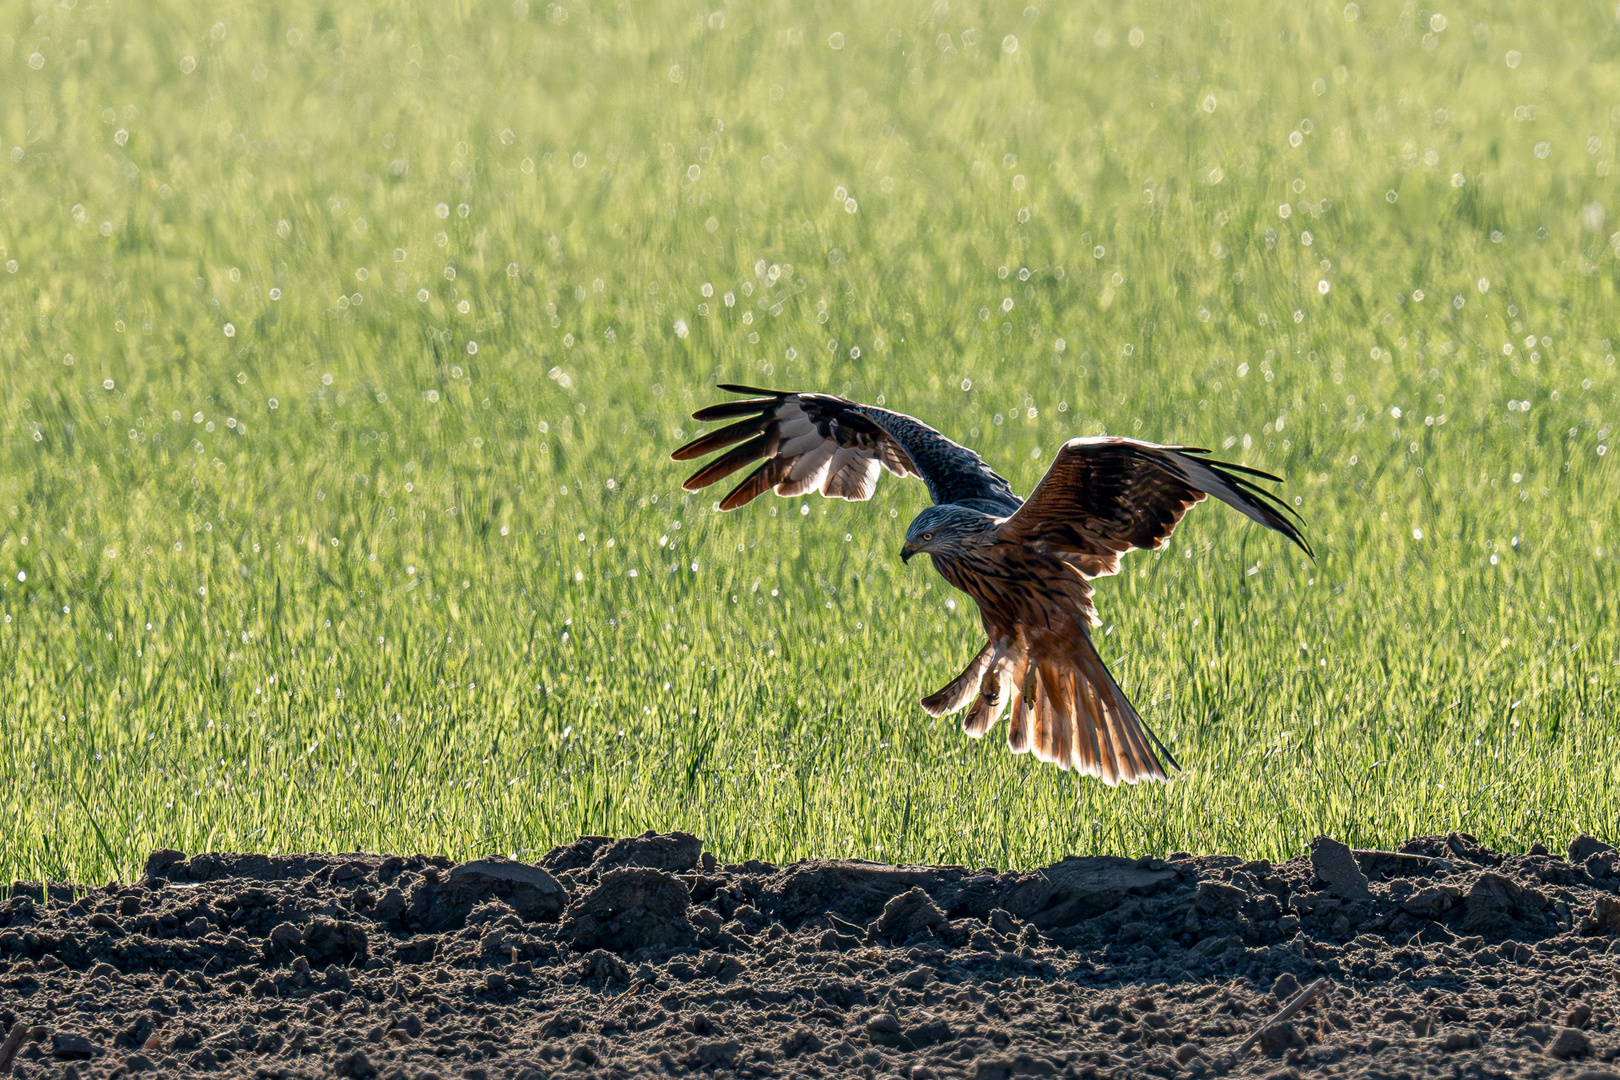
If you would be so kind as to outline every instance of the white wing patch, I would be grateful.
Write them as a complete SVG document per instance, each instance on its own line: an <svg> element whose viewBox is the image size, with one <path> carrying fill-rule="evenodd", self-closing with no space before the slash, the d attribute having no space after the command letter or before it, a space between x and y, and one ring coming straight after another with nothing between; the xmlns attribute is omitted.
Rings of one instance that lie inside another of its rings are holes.
<svg viewBox="0 0 1620 1080"><path fill-rule="evenodd" d="M718 451L724 451L682 484L688 490L699 490L755 463L762 462L719 504L723 510L735 509L769 490L790 498L818 491L824 496L855 501L870 500L883 469L902 477L918 473L904 448L858 404L822 395L785 394L727 386L733 390L774 396L712 406L693 415L699 421L732 420L736 421L699 437L671 454L677 460L690 460Z"/></svg>
<svg viewBox="0 0 1620 1080"><path fill-rule="evenodd" d="M781 440L774 457L792 461L785 480L773 487L777 494L786 497L796 497L818 490L824 496L863 502L872 496L882 465L869 451L856 447L840 447L835 437L822 435L796 402L787 402L777 412Z"/></svg>
<svg viewBox="0 0 1620 1080"><path fill-rule="evenodd" d="M870 498L874 492L881 467L877 460L866 456L859 451L844 449L834 456L821 492L824 496L842 498L852 501L864 501Z"/></svg>

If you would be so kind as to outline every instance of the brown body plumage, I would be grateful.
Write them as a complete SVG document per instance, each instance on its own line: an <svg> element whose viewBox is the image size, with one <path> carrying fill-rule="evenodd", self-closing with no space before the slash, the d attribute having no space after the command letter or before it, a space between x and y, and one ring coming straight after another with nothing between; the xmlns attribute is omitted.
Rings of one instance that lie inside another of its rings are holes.
<svg viewBox="0 0 1620 1080"><path fill-rule="evenodd" d="M932 715L944 715L973 702L961 725L966 735L982 738L1005 709L1008 713L1007 745L1015 753L1033 752L1038 759L1113 783L1165 778L1178 764L1147 727L1113 679L1091 641L1091 585L1075 568L1053 553L1021 546L988 532L951 555L932 554L932 562L946 580L970 595L978 606L988 642L959 678L921 702Z"/></svg>
<svg viewBox="0 0 1620 1080"><path fill-rule="evenodd" d="M719 504L728 511L770 490L790 497L818 489L826 496L860 501L871 497L880 467L902 476L920 475L936 501L909 527L901 558L927 552L941 575L976 601L988 642L953 681L921 702L936 717L970 707L961 724L968 736L979 738L1009 709L1009 748L1111 783L1166 779L1177 763L1144 722L1106 668L1089 635L1097 622L1090 579L1118 572L1120 555L1136 548L1163 548L1186 510L1210 494L1311 551L1279 500L1248 478L1278 479L1255 469L1208 460L1203 450L1116 438L1076 439L1066 443L1026 503L975 454L908 416L825 395L781 393L726 386L730 390L771 396L710 407L694 415L699 420L744 417L673 452L678 461L735 446L685 482L689 491L704 487L763 457L764 462Z"/></svg>

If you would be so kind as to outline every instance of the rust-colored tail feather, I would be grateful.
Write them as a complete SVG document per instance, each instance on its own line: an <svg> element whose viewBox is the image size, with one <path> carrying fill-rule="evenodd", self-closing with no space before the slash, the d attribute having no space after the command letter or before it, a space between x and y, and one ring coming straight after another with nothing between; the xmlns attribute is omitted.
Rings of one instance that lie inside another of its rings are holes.
<svg viewBox="0 0 1620 1080"><path fill-rule="evenodd" d="M1170 752L1152 733L1110 673L1089 638L1083 637L1068 643L1068 669L1063 674L1075 691L1059 722L1052 741L1034 748L1038 758L1100 778L1106 784L1169 779L1168 769L1180 769Z"/></svg>
<svg viewBox="0 0 1620 1080"><path fill-rule="evenodd" d="M1013 753L1033 752L1039 760L1095 777L1110 785L1169 779L1169 771L1181 768L1165 746L1154 736L1112 676L1088 637L1058 641L1049 639L1027 649L1020 642L999 650L988 644L952 683L924 700L924 707L937 716L965 706L970 689L976 682L980 691L962 722L964 733L980 738L1010 705L1007 741Z"/></svg>

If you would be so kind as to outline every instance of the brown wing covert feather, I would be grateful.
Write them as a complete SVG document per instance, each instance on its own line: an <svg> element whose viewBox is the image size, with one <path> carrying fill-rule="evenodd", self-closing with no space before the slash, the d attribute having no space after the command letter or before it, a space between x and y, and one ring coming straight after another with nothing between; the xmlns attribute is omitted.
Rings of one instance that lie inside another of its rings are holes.
<svg viewBox="0 0 1620 1080"><path fill-rule="evenodd" d="M1094 577L1118 572L1120 555L1133 549L1162 549L1188 509L1211 494L1256 521L1280 532L1310 554L1310 548L1289 516L1293 510L1246 477L1275 480L1273 476L1246 467L1205 459L1205 451L1187 447L1170 447L1121 438L1075 439L1064 445L1028 501L1002 525L1001 538L1013 543L1045 546L1060 551L1086 575Z"/></svg>

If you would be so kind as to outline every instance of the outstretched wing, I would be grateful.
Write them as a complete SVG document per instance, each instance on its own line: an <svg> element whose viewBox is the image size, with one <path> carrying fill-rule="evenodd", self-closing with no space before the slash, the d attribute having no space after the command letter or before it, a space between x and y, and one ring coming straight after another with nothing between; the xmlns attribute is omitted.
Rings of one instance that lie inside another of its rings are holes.
<svg viewBox="0 0 1620 1080"><path fill-rule="evenodd" d="M1276 476L1247 467L1208 459L1206 450L1188 447L1170 447L1117 437L1074 439L1062 446L1047 473L1023 506L1000 526L1003 539L1025 545L1046 545L1065 554L1088 577L1117 573L1120 555L1134 549L1162 549L1188 508L1212 495L1259 523L1284 534L1309 555L1313 554L1282 500L1255 484L1251 478L1280 481Z"/></svg>
<svg viewBox="0 0 1620 1080"><path fill-rule="evenodd" d="M910 416L826 394L783 392L722 383L720 390L765 396L713 405L693 414L701 422L734 419L733 423L702 436L672 452L676 461L690 460L731 447L684 482L686 491L704 488L763 458L763 462L719 503L722 510L736 509L769 490L792 498L818 489L825 496L863 502L873 495L881 468L900 476L921 476L936 503L970 503L999 514L1011 513L1020 503L1008 484L976 454Z"/></svg>

